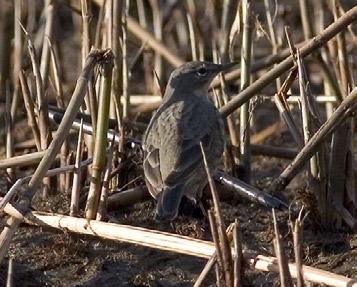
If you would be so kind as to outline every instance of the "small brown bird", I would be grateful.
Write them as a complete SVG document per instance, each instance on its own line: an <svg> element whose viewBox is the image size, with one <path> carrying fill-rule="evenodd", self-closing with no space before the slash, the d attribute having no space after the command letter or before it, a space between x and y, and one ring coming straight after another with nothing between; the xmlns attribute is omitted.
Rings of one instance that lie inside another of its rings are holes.
<svg viewBox="0 0 357 287"><path fill-rule="evenodd" d="M225 138L223 121L217 109L208 99L208 93L209 85L217 74L233 66L235 64L220 65L207 62L201 62L194 61L185 64L173 71L167 85L163 101L151 120L144 136L143 144L144 156L143 167L147 186L152 196L157 199L156 218L160 220L172 220L176 218L181 200L183 195L194 201L201 196L202 191L207 183L207 178L203 162L200 145L201 141L206 152L208 164L211 171L214 171L218 164L224 149Z"/></svg>

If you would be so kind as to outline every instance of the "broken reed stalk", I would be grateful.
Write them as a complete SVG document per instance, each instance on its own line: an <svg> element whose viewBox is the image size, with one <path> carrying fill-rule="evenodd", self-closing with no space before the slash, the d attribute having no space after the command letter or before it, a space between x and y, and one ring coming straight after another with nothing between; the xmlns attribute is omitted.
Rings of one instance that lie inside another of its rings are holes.
<svg viewBox="0 0 357 287"><path fill-rule="evenodd" d="M295 258L296 270L297 276L296 274L297 283L297 287L304 287L304 283L302 267L302 244L303 240L302 235L302 221L300 217L301 216L299 216L292 225L293 232L294 252Z"/></svg>
<svg viewBox="0 0 357 287"><path fill-rule="evenodd" d="M257 80L248 87L242 91L236 96L226 105L220 109L222 116L226 117L238 108L244 103L250 99L254 96L262 89L269 84L275 79L294 66L293 56L290 56L287 58ZM301 53L301 57L304 57L310 54L319 48L335 36L353 22L357 19L357 7L353 7L329 26L320 34L315 37L301 47L300 51Z"/></svg>
<svg viewBox="0 0 357 287"><path fill-rule="evenodd" d="M164 232L126 225L117 224L85 219L86 218L74 218L69 216L31 211L26 216L26 222L45 227L51 227L68 232L68 231L77 233L90 235L106 239L122 242L130 243L166 251L194 256L201 258L209 259L215 253L215 247L213 242L205 241L189 237ZM313 283L324 284L331 286L342 287L357 287L357 280L349 278L316 268L307 266L303 266L304 279ZM245 260L254 269L263 271L278 272L277 259L274 257L269 257L261 255L255 256L245 253ZM292 276L296 277L296 266L292 262L289 266ZM7 204L5 210L7 212L12 210L17 211L11 204Z"/></svg>
<svg viewBox="0 0 357 287"><path fill-rule="evenodd" d="M42 76L40 70L39 63L38 65L35 49L29 35L25 29L20 23L25 35L27 42L28 51L31 59L33 73L35 77L36 87L36 96L38 108L38 119L40 135L41 150L45 150L47 149L52 138L49 128L48 103L48 99L44 89ZM49 179L45 177L44 182L43 193L43 197L46 198L51 187Z"/></svg>
<svg viewBox="0 0 357 287"><path fill-rule="evenodd" d="M102 174L105 166L107 142L107 137L111 91L113 63L113 54L111 53L106 57L106 61L102 63L100 68L102 76L101 87L99 98L98 118L96 130L97 130L97 134L94 153L94 160L91 169L91 179L87 202L86 209L86 219L95 219L97 213L102 183Z"/></svg>
<svg viewBox="0 0 357 287"><path fill-rule="evenodd" d="M274 101L280 113L280 114L288 128L294 139L298 147L303 147L303 139L300 131L297 126L286 99L287 92L288 92L296 77L297 73L297 69L293 69L288 76L282 85L280 89L274 97Z"/></svg>
<svg viewBox="0 0 357 287"><path fill-rule="evenodd" d="M200 143L203 161L207 175L209 185L211 190L216 220L217 224L217 228L219 237L220 247L222 251L223 267L224 280L227 286L233 286L233 264L231 251L230 246L224 224L221 214L220 205L217 191L208 165L205 152L202 143Z"/></svg>
<svg viewBox="0 0 357 287"><path fill-rule="evenodd" d="M200 274L197 278L193 287L200 287L203 283L208 274L211 270L213 266L217 266L217 247L216 249L205 265ZM233 237L233 235L232 233L234 228L234 224L230 224L227 229L226 231L229 241L231 241Z"/></svg>
<svg viewBox="0 0 357 287"><path fill-rule="evenodd" d="M43 42L42 51L40 65L40 71L42 78L44 91L48 90L47 89L48 81L49 68L50 58L50 50L49 43L46 38L51 39L52 39L53 34L54 18L56 14L55 11L55 1L53 0L47 0L45 5L47 5L47 7L43 8L47 11L45 13L46 17L46 21Z"/></svg>
<svg viewBox="0 0 357 287"><path fill-rule="evenodd" d="M294 176L298 174L309 159L315 154L317 150L324 140L337 130L338 127L346 121L349 117L353 116L357 107L357 87L352 90L352 91L344 100L335 111L332 115L319 129L311 138L305 145L293 161L280 175L273 183L270 188L271 191L279 191L284 189L289 183Z"/></svg>
<svg viewBox="0 0 357 287"><path fill-rule="evenodd" d="M243 264L243 259L242 238L241 229L240 231L238 219L235 219L233 231L233 236L234 258L234 287L238 287L242 286L243 280L242 282L242 278L243 270L242 272Z"/></svg>
<svg viewBox="0 0 357 287"><path fill-rule="evenodd" d="M282 245L281 237L279 231L276 218L275 211L276 210L272 209L273 220L274 224L275 237L273 240L274 247L275 253L276 256L278 261L279 269L280 282L282 287L293 287L293 284L288 265L288 260L284 251L284 247Z"/></svg>
<svg viewBox="0 0 357 287"><path fill-rule="evenodd" d="M73 175L73 176L70 205L70 216L77 216L79 212L79 202L81 185L82 175L81 163L83 146L83 119L81 119L81 123L80 128L78 135L77 145L76 152L75 161L75 165L74 163L75 169Z"/></svg>
<svg viewBox="0 0 357 287"><path fill-rule="evenodd" d="M93 69L96 63L106 58L110 52L94 50L88 55L86 64L78 79L77 84L66 111L62 121L58 128L56 136L47 149L32 178L24 195L20 200L18 204L21 214L25 214L28 212L31 201L47 171L55 159L70 129L85 95L87 85L89 79L93 73ZM21 218L15 218L10 216L6 221L6 224L0 235L0 262L2 261L8 249L13 236L22 220Z"/></svg>
<svg viewBox="0 0 357 287"><path fill-rule="evenodd" d="M243 33L242 38L241 61L241 73L240 90L242 91L247 88L250 84L250 69L252 53L252 32L253 28L252 24L251 5L251 0L243 0L242 3ZM240 111L240 141L239 145L240 151L240 161L244 168L244 174L243 178L245 182L249 183L251 176L251 162L250 139L250 101L248 100L241 106Z"/></svg>
<svg viewBox="0 0 357 287"><path fill-rule="evenodd" d="M14 285L14 271L13 273L14 267L14 261L12 256L10 256L8 262L8 269L7 274L6 287L13 287ZM11 110L10 111L11 113Z"/></svg>
<svg viewBox="0 0 357 287"><path fill-rule="evenodd" d="M6 140L6 158L10 158L14 156L15 151L14 146L13 120L11 114L11 95L9 81L6 82L5 95L5 118ZM9 168L6 170L10 180L10 182L14 180L16 178L15 169L16 168Z"/></svg>
<svg viewBox="0 0 357 287"><path fill-rule="evenodd" d="M23 72L22 69L19 73L19 77L22 89L22 93L25 107L27 114L28 124L31 128L34 138L36 146L38 151L41 151L41 144L40 133L37 121L35 115L35 111L33 99L32 99L28 85Z"/></svg>
<svg viewBox="0 0 357 287"><path fill-rule="evenodd" d="M12 118L16 118L15 117L18 107L20 88L19 78L18 76L21 70L22 64L22 59L23 45L21 28L19 23L22 21L22 0L15 0L14 3L14 44L13 63L13 93L11 109L11 114Z"/></svg>
<svg viewBox="0 0 357 287"><path fill-rule="evenodd" d="M216 248L216 264L218 265L218 269L220 274L224 274L224 262L220 245L216 219L214 213L215 212L211 209L209 210L208 211L208 216L212 238ZM218 276L217 281L217 282L221 282L220 281L225 278L219 278L223 276Z"/></svg>
<svg viewBox="0 0 357 287"><path fill-rule="evenodd" d="M327 171L326 162L326 157L324 145L321 145L316 153L310 159L310 165L308 174L309 176L309 186L312 190L317 200L318 211L320 215L322 224L325 226L329 226L332 222L328 219L330 211L328 207L327 196L327 190L326 188L327 184L326 180L327 176L326 171ZM303 129L305 145L320 126L320 120L316 104L311 94L307 73L302 58L301 60L299 49L296 50L299 78L299 85L301 97L301 106Z"/></svg>

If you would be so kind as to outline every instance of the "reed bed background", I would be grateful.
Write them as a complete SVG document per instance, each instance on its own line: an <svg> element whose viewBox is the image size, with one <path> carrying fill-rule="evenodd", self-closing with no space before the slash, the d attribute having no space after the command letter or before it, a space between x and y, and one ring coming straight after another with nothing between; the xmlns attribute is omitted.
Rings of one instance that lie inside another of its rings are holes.
<svg viewBox="0 0 357 287"><path fill-rule="evenodd" d="M129 0L37 0L0 0L0 109L2 118L0 148L2 230L0 236L0 278L4 286L231 286L304 286L310 282L334 286L356 286L357 208L355 149L355 111L357 107L356 31L357 9L353 1L325 0L274 1L226 0L193 1ZM208 216L201 217L190 203L183 204L181 215L172 224L155 222L153 218L155 204L146 190L142 169L141 138L151 116L162 100L170 72L186 61L239 62L231 72L219 75L212 84L209 94L225 120L227 141L220 171L213 173L207 168L208 185L203 198Z"/></svg>

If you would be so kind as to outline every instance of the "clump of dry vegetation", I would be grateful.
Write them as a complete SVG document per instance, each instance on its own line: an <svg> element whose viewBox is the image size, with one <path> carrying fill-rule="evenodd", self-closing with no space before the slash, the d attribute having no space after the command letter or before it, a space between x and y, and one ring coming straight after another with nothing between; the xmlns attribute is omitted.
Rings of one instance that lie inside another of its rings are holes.
<svg viewBox="0 0 357 287"><path fill-rule="evenodd" d="M3 221L0 237L1 278L6 286L35 286L47 284L57 286L206 286L270 286L279 282L283 286L304 286L307 282L335 286L357 286L356 255L357 206L354 122L357 107L355 29L357 9L351 1L333 0L265 1L237 0L211 1L47 0L34 2L30 0L0 0L0 107L3 124L1 128L1 209ZM143 180L141 138L150 117L161 101L170 72L185 61L202 60L220 63L240 62L231 72L219 75L212 84L210 94L226 123L227 140L221 169L213 175L207 167L208 186L203 197L209 205L206 218L198 217L189 203L184 203L179 218L171 224L155 222L153 218L154 202L149 196ZM147 247L160 250L148 257ZM137 249L132 244L146 247Z"/></svg>

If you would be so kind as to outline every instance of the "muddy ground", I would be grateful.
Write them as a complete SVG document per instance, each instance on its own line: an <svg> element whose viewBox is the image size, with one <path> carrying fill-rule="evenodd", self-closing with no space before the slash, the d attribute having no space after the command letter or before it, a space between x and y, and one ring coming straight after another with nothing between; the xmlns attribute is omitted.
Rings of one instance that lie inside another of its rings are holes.
<svg viewBox="0 0 357 287"><path fill-rule="evenodd" d="M17 232L7 256L0 267L1 286L5 286L7 263L10 256L14 259L14 286L192 286L207 260L122 243L45 228L23 225ZM316 223L316 218L313 212L306 218L304 228L304 264L324 269L353 278L357 278L357 236L352 234L325 230ZM222 202L222 206L225 222L229 223L238 217L242 231L244 248L264 255L273 256L272 244L273 228L270 210L233 195L228 201ZM207 240L211 239L207 220L197 213L182 215L171 224L159 223L153 219L155 203L152 199L111 213L111 221L181 234ZM254 157L253 166L253 182L263 190L270 182L290 161L259 157ZM247 267L244 272L244 286L279 286L277 274L270 272L258 272ZM290 185L284 196L290 201L303 202L313 207L313 202L304 189L306 179L304 175L300 175ZM42 210L53 211L66 211L68 207L67 195L58 195L49 199L50 203L43 202L38 196L33 206ZM282 233L286 252L293 262L292 238L288 224L289 212L278 212L279 226ZM286 131L281 131L270 141L278 144L289 136ZM203 286L215 286L213 271Z"/></svg>

